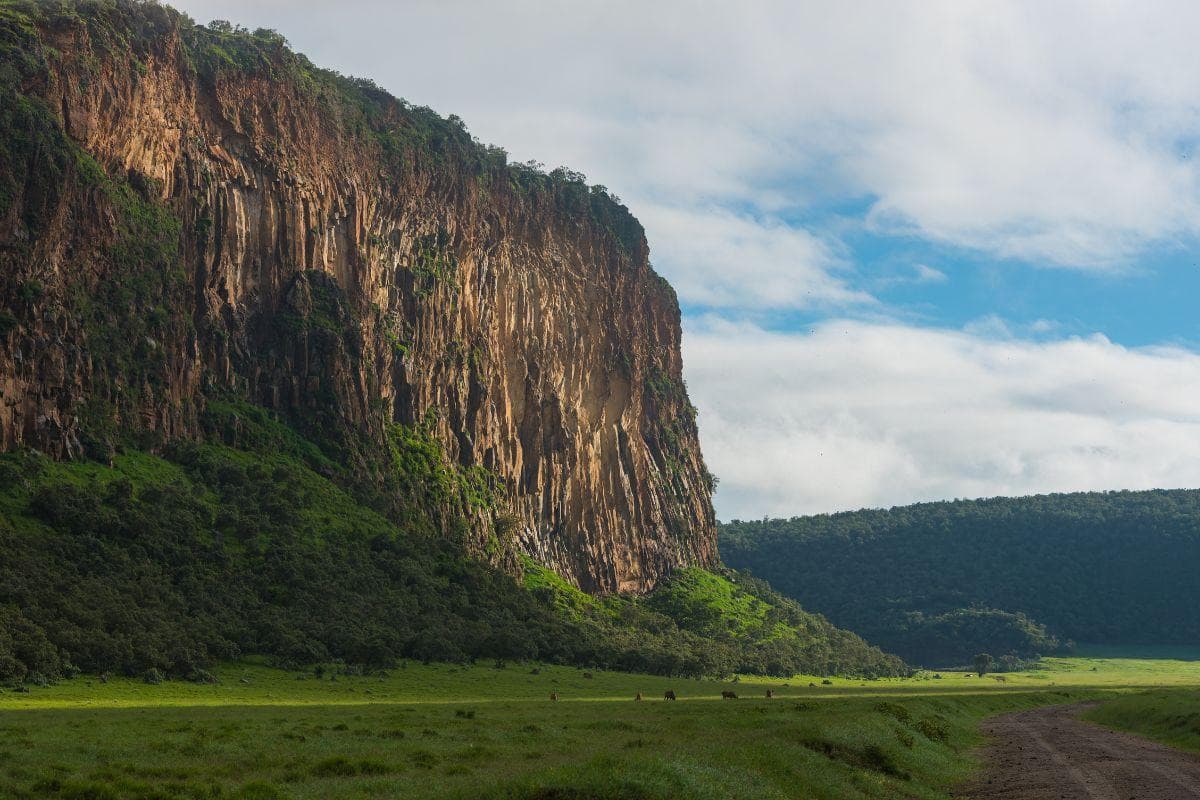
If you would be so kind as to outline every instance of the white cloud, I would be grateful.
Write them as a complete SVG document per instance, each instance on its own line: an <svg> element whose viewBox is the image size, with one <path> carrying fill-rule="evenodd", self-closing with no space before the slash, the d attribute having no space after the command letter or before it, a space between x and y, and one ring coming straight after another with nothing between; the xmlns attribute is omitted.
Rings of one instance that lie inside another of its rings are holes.
<svg viewBox="0 0 1200 800"><path fill-rule="evenodd" d="M914 267L915 276L913 280L917 283L945 283L948 279L947 274L937 269L924 264L916 264Z"/></svg>
<svg viewBox="0 0 1200 800"><path fill-rule="evenodd" d="M908 503L920 500L1078 490L1200 486L1200 355L1173 348L1125 349L1100 336L1039 342L956 331L848 321L826 321L809 333L785 334L709 319L690 327L684 339L690 393L700 410L702 444L710 467L721 480L716 504L721 518L786 515Z"/></svg>
<svg viewBox="0 0 1200 800"><path fill-rule="evenodd" d="M687 209L652 205L642 209L641 218L649 233L652 257L672 282L680 296L690 303L707 306L773 309L873 303L871 296L850 289L837 273L849 270L826 243L809 233L770 218L763 219L741 216L719 209Z"/></svg>
<svg viewBox="0 0 1200 800"><path fill-rule="evenodd" d="M592 4L535 2L254 0L176 0L199 20L215 17L278 28L318 63L375 79L398 95L461 116L480 139L506 146L516 159L569 165L619 193L646 224L655 265L678 287L681 301L743 317L751 309L880 309L863 290L901 280L934 284L947 276L922 264L910 276L864 275L853 269L837 236L858 225L1041 264L1109 272L1133 269L1147 249L1194 243L1200 230L1200 85L1193 64L1200 5L1180 0L1145 2L932 0L826 3L773 0L733 4L622 0ZM1053 320L1017 327L986 316L960 331L921 329L883 322L824 322L806 335L775 333L713 319L695 322L685 337L685 359L709 465L723 480L717 508L723 517L799 513L937 498L1076 489L1200 485L1200 357L1178 349L1124 349L1101 337L1064 339ZM820 230L805 225L831 204L849 211Z"/></svg>
<svg viewBox="0 0 1200 800"><path fill-rule="evenodd" d="M1186 2L979 2L948 0L903 4L890 2L826 3L773 0L727 5L625 0L590 5L531 2L282 2L278 0L183 0L182 6L201 19L219 16L278 27L318 61L375 78L395 92L464 117L480 138L504 145L519 157L572 165L629 199L718 214L721 208L771 215L831 199L874 197L869 224L984 251L1057 265L1113 270L1126 267L1149 243L1194 237L1200 227L1197 160L1189 158L1200 130L1200 87L1192 69L1200 6ZM679 249L679 243L655 241L656 246Z"/></svg>

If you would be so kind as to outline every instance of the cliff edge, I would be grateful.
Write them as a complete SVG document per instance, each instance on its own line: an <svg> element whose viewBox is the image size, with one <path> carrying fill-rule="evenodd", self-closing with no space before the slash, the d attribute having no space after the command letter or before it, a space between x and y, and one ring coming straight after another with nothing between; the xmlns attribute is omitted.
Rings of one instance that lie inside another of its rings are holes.
<svg viewBox="0 0 1200 800"><path fill-rule="evenodd" d="M589 591L645 593L674 568L717 563L711 480L700 455L695 419L681 376L679 312L673 289L652 270L641 225L606 191L563 169L546 175L472 139L460 122L394 98L373 84L316 68L275 33L202 25L155 3L5 3L0 15L0 450L33 447L59 458L105 458L129 441L146 450L212 434L237 440L237 414L215 418L210 409L235 400L269 408L320 442L388 507L389 494L429 490L388 480L412 431L428 437L454 469L485 489L492 501L472 507L463 541L477 553L526 554Z"/></svg>

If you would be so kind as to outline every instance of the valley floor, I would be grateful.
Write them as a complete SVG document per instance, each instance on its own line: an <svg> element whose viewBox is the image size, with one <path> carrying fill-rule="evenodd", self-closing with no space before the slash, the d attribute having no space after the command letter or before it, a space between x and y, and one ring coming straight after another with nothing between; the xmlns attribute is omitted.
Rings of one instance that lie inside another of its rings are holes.
<svg viewBox="0 0 1200 800"><path fill-rule="evenodd" d="M1043 706L1109 699L1135 708L1147 697L1169 711L1172 697L1197 697L1200 662L1104 659L1048 659L1039 671L981 678L958 673L871 681L801 677L784 680L697 681L530 665L409 665L381 675L357 676L287 672L248 662L222 666L216 685L79 678L28 693L0 693L0 796L19 798L274 798L477 797L504 798L946 798L977 766L980 721L989 716ZM740 699L721 700L721 691L734 691ZM677 692L678 702L662 699L667 689Z"/></svg>

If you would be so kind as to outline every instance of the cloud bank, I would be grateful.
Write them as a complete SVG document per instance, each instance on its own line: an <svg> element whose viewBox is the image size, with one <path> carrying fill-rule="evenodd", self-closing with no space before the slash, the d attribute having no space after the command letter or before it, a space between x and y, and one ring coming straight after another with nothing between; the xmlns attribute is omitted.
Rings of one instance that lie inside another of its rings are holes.
<svg viewBox="0 0 1200 800"><path fill-rule="evenodd" d="M684 343L690 390L700 411L701 439L710 468L720 479L716 508L723 519L824 512L935 499L1102 489L1198 486L1200 477L1200 355L1175 348L1123 348L1100 336L1041 341L855 321L829 321L803 333L774 333L711 319L692 324Z"/></svg>
<svg viewBox="0 0 1200 800"><path fill-rule="evenodd" d="M857 200L865 205L860 223L879 230L913 235L1002 257L1084 269L1121 270L1150 243L1194 237L1200 227L1196 146L1200 133L1200 86L1185 66L1193 62L1200 7L1193 3L983 2L940 0L918 3L797 3L784 0L731 4L622 0L590 5L532 2L318 2L314 0L185 0L180 5L202 20L221 15L253 25L275 25L318 61L375 78L399 95L463 116L480 138L507 146L517 158L574 166L617 191L645 218L667 276L688 286L689 254L670 221L675 214L710 215L718 225L730 211L752 210L762 240L795 236L796 215L833 201ZM830 279L815 268L804 273L818 295ZM708 292L683 299L712 302Z"/></svg>
<svg viewBox="0 0 1200 800"><path fill-rule="evenodd" d="M1200 85L1193 64L1200 5L1174 0L1154 2L928 0L915 3L762 1L734 4L623 0L595 3L346 0L177 0L192 15L278 28L317 62L371 78L411 101L461 115L478 138L506 146L515 159L569 165L620 194L646 226L654 262L694 315L685 334L685 361L709 465L724 480L716 502L722 517L809 512L937 498L1076 489L1200 485L1198 357L1180 348L1123 349L1102 337L1063 339L1055 316L1087 327L1065 297L1049 310L1030 297L1032 322L1021 328L991 314L958 331L936 327L936 303L951 303L966 263L987 263L987 269L1046 267L1104 276L1140 274L1144 257L1195 247L1200 227ZM853 249L864 237L895 247L874 271ZM897 290L926 293L909 308L889 308L879 299ZM823 317L811 332L758 328ZM927 328L886 321L924 319ZM943 254L926 263L920 248Z"/></svg>

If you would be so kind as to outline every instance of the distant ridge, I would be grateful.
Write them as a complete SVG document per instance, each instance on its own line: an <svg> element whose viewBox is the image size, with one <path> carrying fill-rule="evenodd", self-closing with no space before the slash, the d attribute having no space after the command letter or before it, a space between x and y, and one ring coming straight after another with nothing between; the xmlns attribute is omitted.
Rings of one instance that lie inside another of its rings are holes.
<svg viewBox="0 0 1200 800"><path fill-rule="evenodd" d="M925 503L908 506L762 521L734 521L720 526L720 552L726 563L769 581L778 590L870 640L919 664L966 663L977 652L1025 657L1052 651L1073 641L1116 646L1186 644L1200 642L1200 581L1200 489L1072 493Z"/></svg>

